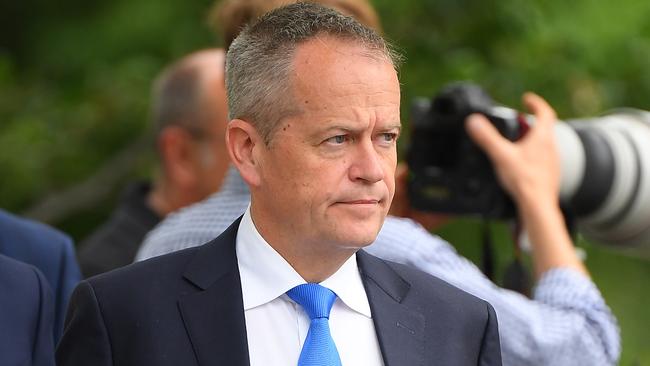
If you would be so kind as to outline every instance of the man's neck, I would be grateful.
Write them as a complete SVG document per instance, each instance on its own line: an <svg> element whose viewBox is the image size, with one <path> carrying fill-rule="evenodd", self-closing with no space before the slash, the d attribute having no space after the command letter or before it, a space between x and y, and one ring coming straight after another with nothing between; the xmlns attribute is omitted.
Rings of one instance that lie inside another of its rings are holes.
<svg viewBox="0 0 650 366"><path fill-rule="evenodd" d="M344 263L359 249L355 248L343 248L337 249L335 246L320 242L310 242L304 239L295 238L285 235L277 235L276 230L270 230L262 225L257 224L254 217L252 216L253 224L260 235L275 251L281 255L304 280L310 283L319 283L328 278L339 270ZM300 242L300 246L295 244Z"/></svg>
<svg viewBox="0 0 650 366"><path fill-rule="evenodd" d="M340 269L343 265L356 251L354 250L342 251L336 255L331 254L320 256L312 254L308 256L292 253L286 253L275 247L274 248L294 269L307 283L319 283L330 277Z"/></svg>
<svg viewBox="0 0 650 366"><path fill-rule="evenodd" d="M183 206L174 202L179 200L173 198L174 194L170 189L163 184L155 182L147 196L146 202L150 209L151 209L161 217L165 217L168 214L182 207Z"/></svg>

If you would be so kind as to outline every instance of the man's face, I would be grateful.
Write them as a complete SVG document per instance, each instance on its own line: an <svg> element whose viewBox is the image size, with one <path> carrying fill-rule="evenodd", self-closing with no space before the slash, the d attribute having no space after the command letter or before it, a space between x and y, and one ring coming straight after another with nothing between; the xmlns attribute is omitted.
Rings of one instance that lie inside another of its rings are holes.
<svg viewBox="0 0 650 366"><path fill-rule="evenodd" d="M399 105L400 101L399 83L396 72L388 61L368 56L368 51L358 45L322 36L299 46L294 57L293 96L302 113L282 120L273 134L269 146L262 145L257 152L261 182L260 186L253 189L253 218L263 236L273 245L273 240L286 241L314 251L355 250L374 241L388 211L394 192L394 175L396 167L396 140L400 131Z"/></svg>

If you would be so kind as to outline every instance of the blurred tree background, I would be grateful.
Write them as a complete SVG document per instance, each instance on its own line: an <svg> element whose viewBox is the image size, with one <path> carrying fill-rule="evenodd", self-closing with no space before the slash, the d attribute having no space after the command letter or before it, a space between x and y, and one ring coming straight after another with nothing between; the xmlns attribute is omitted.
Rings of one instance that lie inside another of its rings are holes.
<svg viewBox="0 0 650 366"><path fill-rule="evenodd" d="M63 229L79 241L106 217L125 181L150 174L153 153L147 122L150 81L163 66L190 51L216 45L218 37L207 27L205 18L212 0L176 1L136 0L116 0L108 2L26 0L1 2L0 7L0 207L48 222ZM409 100L416 96L430 96L451 80L472 80L483 86L498 101L519 108L521 93L531 89L546 97L562 118L593 116L615 107L628 106L650 111L650 2L635 0L605 2L594 0L554 1L478 0L373 0L383 20L387 37L397 44L407 58L400 75L403 86L403 121L408 121ZM580 242L595 280L620 321L623 337L622 365L650 364L650 284L650 261L624 256L607 248ZM460 220L441 229L440 234L458 246L458 251L477 261L480 254L480 224L472 220ZM495 235L500 272L513 255L506 228L498 226ZM408 142L408 125L401 148Z"/></svg>

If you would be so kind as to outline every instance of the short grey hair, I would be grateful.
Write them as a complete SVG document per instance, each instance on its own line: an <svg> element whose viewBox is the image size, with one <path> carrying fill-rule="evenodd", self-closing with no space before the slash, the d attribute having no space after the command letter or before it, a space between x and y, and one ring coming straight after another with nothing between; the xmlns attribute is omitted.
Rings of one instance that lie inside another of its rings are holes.
<svg viewBox="0 0 650 366"><path fill-rule="evenodd" d="M402 58L387 41L374 31L366 27L351 17L343 15L331 9L312 3L300 2L278 8L264 15L251 25L247 26L233 42L228 51L226 59L226 83L229 112L229 119L242 119L252 123L267 145L271 142L274 130L282 119L300 112L294 100L292 86L292 63L297 46L320 35L324 35L360 44L369 51L369 55L385 59L397 70Z"/></svg>

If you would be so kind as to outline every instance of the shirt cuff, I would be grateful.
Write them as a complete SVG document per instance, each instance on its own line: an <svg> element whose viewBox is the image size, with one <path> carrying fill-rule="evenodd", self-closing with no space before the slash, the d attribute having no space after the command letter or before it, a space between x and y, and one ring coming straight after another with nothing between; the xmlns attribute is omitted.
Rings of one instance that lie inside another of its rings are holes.
<svg viewBox="0 0 650 366"><path fill-rule="evenodd" d="M589 277L573 269L560 267L546 271L539 280L534 292L534 299L541 302L567 308L592 307L596 306L606 308L606 305L599 290Z"/></svg>

